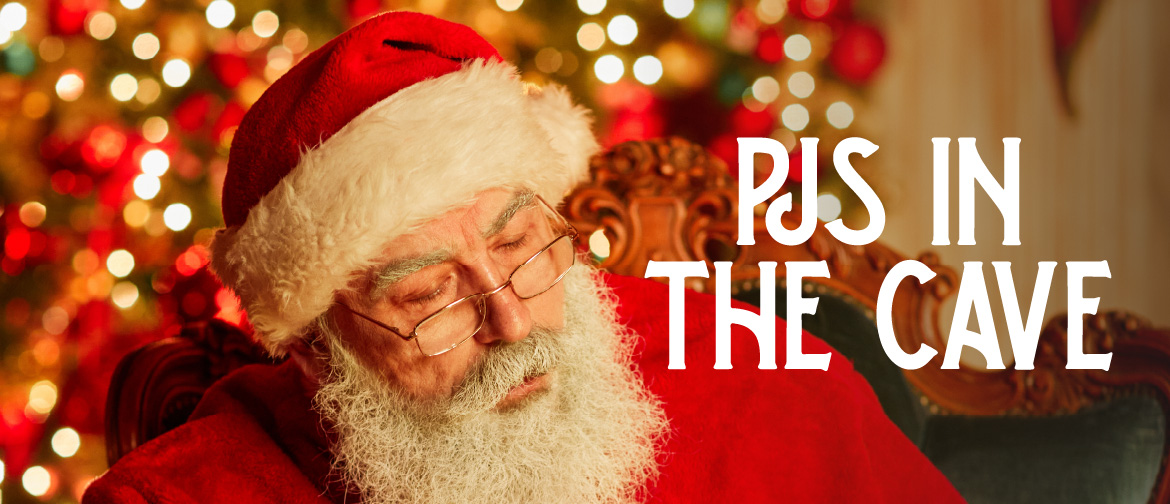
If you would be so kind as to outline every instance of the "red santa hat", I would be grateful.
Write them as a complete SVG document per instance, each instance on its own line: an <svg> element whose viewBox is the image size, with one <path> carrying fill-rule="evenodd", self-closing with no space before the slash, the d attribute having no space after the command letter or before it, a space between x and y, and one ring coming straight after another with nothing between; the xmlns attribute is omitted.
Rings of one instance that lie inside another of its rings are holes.
<svg viewBox="0 0 1170 504"><path fill-rule="evenodd" d="M478 192L495 187L528 188L554 204L587 175L589 157L597 148L586 109L573 105L566 91L556 85L541 89L525 84L489 43L467 27L418 13L392 12L372 18L320 47L274 83L250 109L233 138L221 202L226 226L211 244L213 270L240 298L260 342L274 355L282 355L333 302L333 296L379 257L390 240L458 206L470 204Z"/></svg>

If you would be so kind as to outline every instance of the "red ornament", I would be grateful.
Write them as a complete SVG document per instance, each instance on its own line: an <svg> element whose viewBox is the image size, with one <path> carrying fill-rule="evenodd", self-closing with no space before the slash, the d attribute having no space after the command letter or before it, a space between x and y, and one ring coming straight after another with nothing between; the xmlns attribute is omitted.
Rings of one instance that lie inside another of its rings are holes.
<svg viewBox="0 0 1170 504"><path fill-rule="evenodd" d="M205 247L198 245L193 245L177 257L175 264L176 271L183 276L190 276L194 274L202 268L208 263L208 251Z"/></svg>
<svg viewBox="0 0 1170 504"><path fill-rule="evenodd" d="M76 182L76 177L74 173L68 170L59 170L54 172L50 179L51 187L60 194L69 194L75 186Z"/></svg>
<svg viewBox="0 0 1170 504"><path fill-rule="evenodd" d="M772 113L766 108L759 111L748 110L744 105L740 104L735 106L731 112L730 117L732 127L732 131L736 136L757 137L765 137L770 135L774 128L775 124L775 118Z"/></svg>
<svg viewBox="0 0 1170 504"><path fill-rule="evenodd" d="M765 63L774 64L779 62L784 58L783 42L783 38L779 30L775 28L768 28L760 34L758 44L756 48L756 56Z"/></svg>
<svg viewBox="0 0 1170 504"><path fill-rule="evenodd" d="M28 253L30 249L31 234L28 230L22 227L14 227L7 230L7 235L4 240L4 252L6 256L14 260L19 260L24 258Z"/></svg>
<svg viewBox="0 0 1170 504"><path fill-rule="evenodd" d="M611 145L627 141L640 140L662 136L664 132L664 122L660 116L652 112L645 113L635 112L622 112L617 115L610 130L606 144Z"/></svg>
<svg viewBox="0 0 1170 504"><path fill-rule="evenodd" d="M789 165L788 176L784 183L798 183L803 181L803 173L802 150L798 147L790 153L788 163Z"/></svg>
<svg viewBox="0 0 1170 504"><path fill-rule="evenodd" d="M236 88L249 74L249 70L246 59L238 54L228 53L216 53L209 58L208 65L215 77L226 87L232 89Z"/></svg>
<svg viewBox="0 0 1170 504"><path fill-rule="evenodd" d="M81 146L81 155L89 167L96 172L106 171L115 165L122 156L127 144L127 137L120 130L108 125L100 125L93 129Z"/></svg>
<svg viewBox="0 0 1170 504"><path fill-rule="evenodd" d="M244 107L237 102L233 101L226 104L222 112L213 125L212 130L213 139L222 140L224 133L231 129L238 127L246 111Z"/></svg>
<svg viewBox="0 0 1170 504"><path fill-rule="evenodd" d="M836 6L836 0L801 0L801 13L810 19L821 19L829 15Z"/></svg>
<svg viewBox="0 0 1170 504"><path fill-rule="evenodd" d="M854 23L846 26L831 48L828 58L829 64L833 71L845 80L856 85L862 85L869 81L884 60L885 52L885 45L883 37L877 28L860 23Z"/></svg>
<svg viewBox="0 0 1170 504"><path fill-rule="evenodd" d="M0 405L0 449L5 454L4 463L7 474L5 479L22 474L28 466L33 455L36 441L41 439L44 429L43 425L32 422L23 412L23 408L19 401L13 400L8 400Z"/></svg>
<svg viewBox="0 0 1170 504"><path fill-rule="evenodd" d="M92 250L100 257L104 258L113 248L113 233L109 228L103 227L90 230L86 237L87 246Z"/></svg>
<svg viewBox="0 0 1170 504"><path fill-rule="evenodd" d="M85 20L92 9L97 8L95 0L50 0L49 5L49 27L52 34L57 35L73 35L83 33Z"/></svg>
<svg viewBox="0 0 1170 504"><path fill-rule="evenodd" d="M846 19L852 17L852 0L788 0L788 12L800 18L812 20L827 20L828 18L841 19Z"/></svg>
<svg viewBox="0 0 1170 504"><path fill-rule="evenodd" d="M194 93L182 101L173 111L172 117L181 130L189 133L201 129L206 122L214 101L213 97L208 93Z"/></svg>
<svg viewBox="0 0 1170 504"><path fill-rule="evenodd" d="M28 246L27 257L32 258L40 258L46 247L47 237L43 232L36 230L29 231L29 242Z"/></svg>

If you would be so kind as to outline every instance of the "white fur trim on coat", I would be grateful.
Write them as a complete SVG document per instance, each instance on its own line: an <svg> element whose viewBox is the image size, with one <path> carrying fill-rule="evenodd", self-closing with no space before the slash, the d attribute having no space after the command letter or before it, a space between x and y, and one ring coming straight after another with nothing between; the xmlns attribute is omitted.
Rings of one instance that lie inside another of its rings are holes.
<svg viewBox="0 0 1170 504"><path fill-rule="evenodd" d="M586 109L573 105L566 92L558 87L532 91L517 77L515 68L504 63L476 60L449 74L412 85L370 107L329 138L303 154L298 165L251 209L244 224L222 230L212 244L211 266L220 279L239 296L259 340L273 356L281 356L333 302L334 295L379 257L390 240L456 207L470 204L478 192L495 187L528 188L555 205L564 194L587 176L589 158L598 148Z"/></svg>

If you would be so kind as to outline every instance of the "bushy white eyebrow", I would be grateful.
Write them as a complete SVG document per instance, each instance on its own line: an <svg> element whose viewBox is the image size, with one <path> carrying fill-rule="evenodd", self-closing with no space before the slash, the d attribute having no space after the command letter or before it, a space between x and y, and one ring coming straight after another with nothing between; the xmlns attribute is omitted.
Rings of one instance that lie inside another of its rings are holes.
<svg viewBox="0 0 1170 504"><path fill-rule="evenodd" d="M371 302L375 302L383 296L389 287L424 268L448 261L453 255L450 251L444 249L417 256L394 261L383 267L373 275L370 288L367 294Z"/></svg>
<svg viewBox="0 0 1170 504"><path fill-rule="evenodd" d="M513 219L518 212L532 205L536 195L530 191L517 192L504 208L482 232L482 237L487 238L495 235L501 232L506 225Z"/></svg>
<svg viewBox="0 0 1170 504"><path fill-rule="evenodd" d="M367 295L371 302L375 302L382 297L391 286L411 275L429 266L440 264L449 260L453 257L453 253L449 250L444 249L394 261L381 268L372 275L371 284ZM481 233L485 239L500 233L507 224L514 218L517 213L533 204L535 200L535 194L530 191L516 192L501 211Z"/></svg>

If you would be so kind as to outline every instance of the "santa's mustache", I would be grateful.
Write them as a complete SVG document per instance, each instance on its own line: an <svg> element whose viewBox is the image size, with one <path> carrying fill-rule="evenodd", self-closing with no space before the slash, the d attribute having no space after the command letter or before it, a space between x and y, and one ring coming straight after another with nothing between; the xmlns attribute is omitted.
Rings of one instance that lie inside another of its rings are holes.
<svg viewBox="0 0 1170 504"><path fill-rule="evenodd" d="M566 348L563 335L560 331L543 327L534 327L527 337L514 343L499 343L486 351L482 356L468 371L466 376L454 389L449 399L425 408L423 413L444 416L448 418L479 414L493 408L514 388L529 379L550 373L564 362Z"/></svg>

